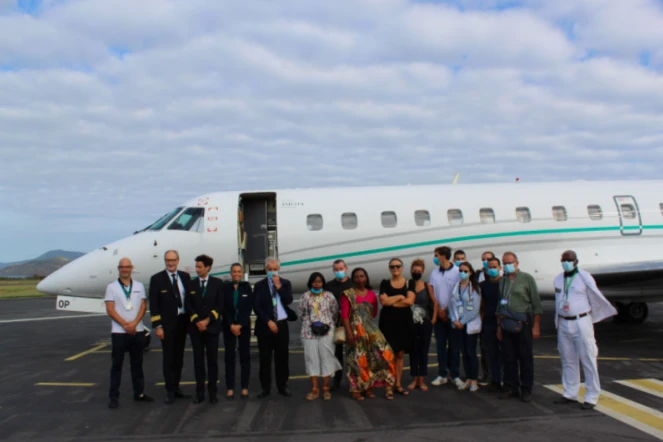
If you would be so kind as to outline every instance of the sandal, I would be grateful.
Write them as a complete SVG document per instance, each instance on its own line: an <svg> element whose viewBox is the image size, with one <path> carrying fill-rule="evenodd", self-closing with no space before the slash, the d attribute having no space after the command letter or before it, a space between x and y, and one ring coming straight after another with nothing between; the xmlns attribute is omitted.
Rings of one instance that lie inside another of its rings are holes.
<svg viewBox="0 0 663 442"><path fill-rule="evenodd" d="M365 393L365 397L369 399L374 399L375 397L375 395L372 390L366 390Z"/></svg>
<svg viewBox="0 0 663 442"><path fill-rule="evenodd" d="M391 388L387 388L386 391L385 395L385 399L389 400L390 401L394 400L394 396L393 392Z"/></svg>
<svg viewBox="0 0 663 442"><path fill-rule="evenodd" d="M408 396L409 394L409 392L405 390L404 390L402 386L396 386L395 388L395 392L399 394L404 396Z"/></svg>
<svg viewBox="0 0 663 442"><path fill-rule="evenodd" d="M416 388L417 388L418 385L417 385L416 381L413 381L412 383L408 385L407 389L411 391L412 391Z"/></svg>
<svg viewBox="0 0 663 442"><path fill-rule="evenodd" d="M351 392L352 398L357 401L362 401L364 400L364 396L361 393L357 392Z"/></svg>
<svg viewBox="0 0 663 442"><path fill-rule="evenodd" d="M426 384L422 383L418 386L421 391L425 392L429 390L428 386Z"/></svg>
<svg viewBox="0 0 663 442"><path fill-rule="evenodd" d="M317 389L313 389L310 393L306 395L306 399L310 401L317 399L319 396L319 390Z"/></svg>
<svg viewBox="0 0 663 442"><path fill-rule="evenodd" d="M329 388L323 388L323 400L330 400L332 396Z"/></svg>

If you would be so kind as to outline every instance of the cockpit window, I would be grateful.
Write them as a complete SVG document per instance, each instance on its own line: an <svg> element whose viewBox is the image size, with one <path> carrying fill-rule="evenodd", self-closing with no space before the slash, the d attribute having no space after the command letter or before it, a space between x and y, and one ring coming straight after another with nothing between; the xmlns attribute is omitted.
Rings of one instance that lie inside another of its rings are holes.
<svg viewBox="0 0 663 442"><path fill-rule="evenodd" d="M197 207L195 208L186 208L173 222L168 228L168 230L181 230L199 232L203 232L203 221L205 209L201 207Z"/></svg>
<svg viewBox="0 0 663 442"><path fill-rule="evenodd" d="M157 221L144 230L160 230L169 222L181 211L183 207L178 207L160 218Z"/></svg>

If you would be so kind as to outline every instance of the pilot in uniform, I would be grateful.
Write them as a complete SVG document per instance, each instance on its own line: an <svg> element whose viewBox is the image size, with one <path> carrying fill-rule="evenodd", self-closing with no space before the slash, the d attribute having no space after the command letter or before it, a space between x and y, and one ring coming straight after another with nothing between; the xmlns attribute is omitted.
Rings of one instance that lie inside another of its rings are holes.
<svg viewBox="0 0 663 442"><path fill-rule="evenodd" d="M558 346L562 367L563 396L554 402L558 404L569 404L576 403L580 386L580 364L582 364L585 379L586 391L583 409L592 409L597 404L600 393L600 384L597 364L598 348L595 340L593 324L618 313L599 290L592 276L587 272L577 268L578 261L575 251L565 251L562 256L563 273L557 276L554 281L556 310L555 323L558 334Z"/></svg>
<svg viewBox="0 0 663 442"><path fill-rule="evenodd" d="M213 264L213 259L206 255L201 255L195 258L198 279L190 282L187 294L187 311L190 316L190 337L193 351L196 391L193 401L196 405L204 401L205 381L206 376L205 359L207 360L207 375L209 398L211 404L217 403L218 358L219 336L221 330L223 303L223 282L219 279L208 275Z"/></svg>

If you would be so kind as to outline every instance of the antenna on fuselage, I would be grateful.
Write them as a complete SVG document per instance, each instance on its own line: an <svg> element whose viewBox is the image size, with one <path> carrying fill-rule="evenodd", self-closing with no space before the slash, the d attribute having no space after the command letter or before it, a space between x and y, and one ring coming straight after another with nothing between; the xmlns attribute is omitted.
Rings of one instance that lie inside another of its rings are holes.
<svg viewBox="0 0 663 442"><path fill-rule="evenodd" d="M460 173L456 173L453 178L451 184L453 185L457 184L458 181L460 176Z"/></svg>

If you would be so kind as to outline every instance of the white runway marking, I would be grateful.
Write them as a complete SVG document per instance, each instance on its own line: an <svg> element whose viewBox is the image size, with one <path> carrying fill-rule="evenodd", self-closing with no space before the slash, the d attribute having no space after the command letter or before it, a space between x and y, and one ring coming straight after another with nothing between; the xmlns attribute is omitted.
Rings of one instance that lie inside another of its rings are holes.
<svg viewBox="0 0 663 442"><path fill-rule="evenodd" d="M70 319L81 318L102 316L106 316L106 314L97 314L74 315L62 316L51 317L31 318L18 319L6 320L0 320L0 324L11 323L29 322L40 321L54 320L63 319Z"/></svg>

